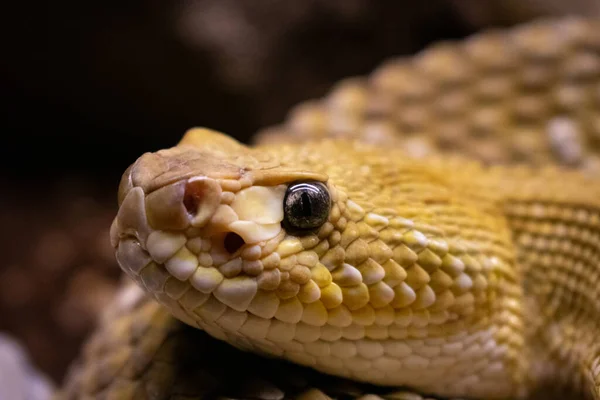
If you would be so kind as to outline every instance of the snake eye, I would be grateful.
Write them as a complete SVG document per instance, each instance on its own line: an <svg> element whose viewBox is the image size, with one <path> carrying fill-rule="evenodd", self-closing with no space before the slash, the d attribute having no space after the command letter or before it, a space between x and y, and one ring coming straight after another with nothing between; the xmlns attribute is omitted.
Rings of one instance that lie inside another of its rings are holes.
<svg viewBox="0 0 600 400"><path fill-rule="evenodd" d="M327 221L331 205L331 199L327 188L323 183L315 181L307 182L293 183L287 189L284 199L284 222L288 228L298 231L314 230L322 225Z"/></svg>

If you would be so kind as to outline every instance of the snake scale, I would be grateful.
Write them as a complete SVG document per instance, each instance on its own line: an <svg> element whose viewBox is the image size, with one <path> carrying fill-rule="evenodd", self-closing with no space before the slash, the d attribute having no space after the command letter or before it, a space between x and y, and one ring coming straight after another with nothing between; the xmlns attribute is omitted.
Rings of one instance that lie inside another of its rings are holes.
<svg viewBox="0 0 600 400"><path fill-rule="evenodd" d="M447 399L600 398L600 46L600 20L580 18L538 20L522 26L480 33L462 41L437 44L414 56L390 60L367 77L345 79L324 98L297 106L282 125L259 132L253 146L243 145L221 133L199 128L188 131L176 147L142 155L124 174L119 189L119 210L110 232L117 259L127 276L119 295L108 308L56 396L60 399L284 399Z"/></svg>

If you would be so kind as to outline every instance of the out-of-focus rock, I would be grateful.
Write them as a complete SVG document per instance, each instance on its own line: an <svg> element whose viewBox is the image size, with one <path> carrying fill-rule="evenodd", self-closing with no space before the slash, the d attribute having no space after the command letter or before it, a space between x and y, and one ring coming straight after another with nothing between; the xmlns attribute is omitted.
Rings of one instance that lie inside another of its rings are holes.
<svg viewBox="0 0 600 400"><path fill-rule="evenodd" d="M53 385L50 380L36 369L27 355L25 350L22 345L12 338L7 335L0 333L0 399L5 400L49 400L54 390Z"/></svg>

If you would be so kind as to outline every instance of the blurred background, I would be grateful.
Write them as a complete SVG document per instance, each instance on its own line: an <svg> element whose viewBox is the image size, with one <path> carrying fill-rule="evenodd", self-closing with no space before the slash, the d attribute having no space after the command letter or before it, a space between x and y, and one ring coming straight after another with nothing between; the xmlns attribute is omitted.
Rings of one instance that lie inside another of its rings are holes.
<svg viewBox="0 0 600 400"><path fill-rule="evenodd" d="M2 262L0 266L0 330L21 341L36 366L58 383L94 323L95 316L113 294L120 274L107 238L109 227L116 210L116 189L122 171L142 153L174 145L186 129L199 125L224 131L244 142L261 127L281 122L293 104L324 95L333 83L344 77L367 74L388 57L415 53L433 41L460 38L490 26L508 26L544 15L600 13L600 0L488 0L432 0L425 2L390 0L289 0L285 2L254 0L97 1L67 1L51 3L12 2L0 13L3 46L0 61L0 92L4 98L1 123L2 140L0 214Z"/></svg>

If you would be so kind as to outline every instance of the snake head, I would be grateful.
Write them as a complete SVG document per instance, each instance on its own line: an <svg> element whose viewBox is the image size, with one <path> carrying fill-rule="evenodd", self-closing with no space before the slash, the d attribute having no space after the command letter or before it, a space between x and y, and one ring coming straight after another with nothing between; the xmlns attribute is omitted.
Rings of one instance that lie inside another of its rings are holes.
<svg viewBox="0 0 600 400"><path fill-rule="evenodd" d="M489 192L477 186L478 169L469 166L441 165L406 159L401 154L347 141L323 140L295 145L275 144L249 148L222 134L203 129L190 130L176 147L143 155L124 173L119 190L120 208L110 231L120 267L179 319L241 349L281 357L333 374L386 385L410 385L436 394L482 396L521 379L520 296L508 231L494 201L480 194Z"/></svg>
<svg viewBox="0 0 600 400"><path fill-rule="evenodd" d="M236 312L250 312L263 319L271 319L278 312L285 321L298 322L303 310L296 296L315 301L320 295L319 287L312 279L311 269L319 259L315 254L299 254L308 242L317 243L319 229L331 230L330 213L334 188L328 185L326 175L284 165L266 153L259 153L222 134L204 129L195 129L188 132L176 147L142 155L123 175L119 189L119 212L112 225L111 238L120 265L125 272L172 310L183 321L210 331L216 315L208 315L214 307L200 307L205 301ZM280 307L287 300L296 307Z"/></svg>

